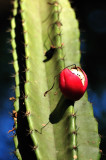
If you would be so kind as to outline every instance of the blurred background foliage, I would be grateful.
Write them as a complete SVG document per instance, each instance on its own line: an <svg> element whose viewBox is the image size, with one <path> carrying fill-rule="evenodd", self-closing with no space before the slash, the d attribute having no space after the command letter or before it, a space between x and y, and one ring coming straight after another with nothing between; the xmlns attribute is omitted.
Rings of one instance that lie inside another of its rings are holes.
<svg viewBox="0 0 106 160"><path fill-rule="evenodd" d="M81 66L86 72L88 76L89 82L88 91L89 101L93 104L94 114L99 124L99 133L101 136L101 142L100 149L104 151L100 160L105 160L106 158L105 153L106 155L106 57L105 59L106 53L106 2L102 0L94 2L88 0L84 1L80 0L70 0L72 6L76 12L76 16L79 21L79 25L81 36L80 34L81 48ZM0 0L0 75L1 73L0 80L0 160L16 159L14 155L12 154L14 150L14 144L12 134L8 134L8 130L12 129L14 123L10 113L13 109L13 104L9 101L9 97L15 96L14 93L14 78L10 77L14 74L13 66L10 63L12 62L11 47L10 42L11 38L9 32L7 32L10 28L10 23L9 19L11 16L11 0Z"/></svg>

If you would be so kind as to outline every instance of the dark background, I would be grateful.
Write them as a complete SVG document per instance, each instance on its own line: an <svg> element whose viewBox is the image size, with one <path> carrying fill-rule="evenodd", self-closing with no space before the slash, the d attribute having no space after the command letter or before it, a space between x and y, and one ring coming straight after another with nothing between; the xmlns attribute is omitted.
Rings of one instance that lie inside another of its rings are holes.
<svg viewBox="0 0 106 160"><path fill-rule="evenodd" d="M75 10L77 19L79 20L79 25L81 36L80 34L81 48L81 63L82 67L86 72L88 76L89 81L88 92L90 102L93 104L94 114L99 124L99 133L101 136L101 142L100 149L103 150L102 156L102 160L106 159L105 153L106 155L106 55L106 2L100 1L95 2L87 0L83 2L82 0L74 0L70 2L72 6ZM6 32L10 27L10 21L8 20L11 14L11 5L9 0L0 0L0 76L0 131L0 160L16 159L13 154L14 148L14 144L12 134L7 132L13 127L13 120L9 112L12 112L13 108L13 104L9 101L9 97L15 96L14 89L14 78L10 77L14 74L13 66L8 63L12 62L12 56L10 52L11 48L10 41L10 33Z"/></svg>

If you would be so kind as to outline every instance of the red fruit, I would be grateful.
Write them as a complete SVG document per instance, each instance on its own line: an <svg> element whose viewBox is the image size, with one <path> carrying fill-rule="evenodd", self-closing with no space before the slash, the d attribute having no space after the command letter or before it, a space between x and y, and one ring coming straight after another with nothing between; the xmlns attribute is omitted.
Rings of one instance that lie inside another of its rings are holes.
<svg viewBox="0 0 106 160"><path fill-rule="evenodd" d="M61 73L60 72L59 81L59 86L61 91L65 97L73 101L79 100L83 95L85 92L87 88L88 82L87 76L83 70L79 67L75 67L77 68L73 68L70 70L67 68L63 69Z"/></svg>

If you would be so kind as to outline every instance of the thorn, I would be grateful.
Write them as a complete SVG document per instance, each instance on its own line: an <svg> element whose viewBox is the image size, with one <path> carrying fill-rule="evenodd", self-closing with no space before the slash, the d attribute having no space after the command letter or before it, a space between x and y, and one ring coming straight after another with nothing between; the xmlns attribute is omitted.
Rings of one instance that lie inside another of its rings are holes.
<svg viewBox="0 0 106 160"><path fill-rule="evenodd" d="M13 129L8 131L8 133L12 132L17 129L15 128L15 126Z"/></svg>
<svg viewBox="0 0 106 160"><path fill-rule="evenodd" d="M30 144L30 146L32 149L32 151L34 151L39 147L37 146L31 146Z"/></svg>
<svg viewBox="0 0 106 160"><path fill-rule="evenodd" d="M59 59L62 60L64 61L65 59L65 54L64 56Z"/></svg>
<svg viewBox="0 0 106 160"><path fill-rule="evenodd" d="M17 122L17 113L14 109L11 114L11 115L14 120L14 125L12 126L16 126L15 125ZM8 133L13 132L14 132L15 129L16 131L16 127L12 127L14 128L13 129L8 131ZM13 134L13 136L14 136L14 135Z"/></svg>
<svg viewBox="0 0 106 160"><path fill-rule="evenodd" d="M14 0L11 0L10 3L10 4L14 4Z"/></svg>
<svg viewBox="0 0 106 160"><path fill-rule="evenodd" d="M26 111L26 114L25 112L23 117L26 117L30 115L31 114L30 111Z"/></svg>
<svg viewBox="0 0 106 160"><path fill-rule="evenodd" d="M12 13L13 13L13 12L15 8L14 8L9 11Z"/></svg>
<svg viewBox="0 0 106 160"><path fill-rule="evenodd" d="M10 97L9 100L14 102L16 99L15 97Z"/></svg>
<svg viewBox="0 0 106 160"><path fill-rule="evenodd" d="M29 56L24 56L25 59L29 59Z"/></svg>
<svg viewBox="0 0 106 160"><path fill-rule="evenodd" d="M25 20L21 20L22 24L26 23L25 22Z"/></svg>
<svg viewBox="0 0 106 160"><path fill-rule="evenodd" d="M13 17L11 16L7 19L10 21L11 21Z"/></svg>
<svg viewBox="0 0 106 160"><path fill-rule="evenodd" d="M15 78L16 74L13 74L9 76L12 78Z"/></svg>
<svg viewBox="0 0 106 160"><path fill-rule="evenodd" d="M82 29L80 29L81 34L82 33L86 33L86 30Z"/></svg>
<svg viewBox="0 0 106 160"><path fill-rule="evenodd" d="M7 42L7 44L11 44L9 43L13 42L11 41L15 39L8 39Z"/></svg>
<svg viewBox="0 0 106 160"><path fill-rule="evenodd" d="M71 114L72 117L76 117L77 110L76 112Z"/></svg>
<svg viewBox="0 0 106 160"><path fill-rule="evenodd" d="M72 117L76 117L76 113L72 113L71 115Z"/></svg>
<svg viewBox="0 0 106 160"><path fill-rule="evenodd" d="M23 33L24 34L28 32L24 30Z"/></svg>
<svg viewBox="0 0 106 160"><path fill-rule="evenodd" d="M14 62L15 61L12 61L7 64L12 64L13 66Z"/></svg>
<svg viewBox="0 0 106 160"><path fill-rule="evenodd" d="M27 80L24 82L25 84L30 82L31 81Z"/></svg>
<svg viewBox="0 0 106 160"><path fill-rule="evenodd" d="M11 150L10 153L10 155L16 156L16 150Z"/></svg>
<svg viewBox="0 0 106 160"><path fill-rule="evenodd" d="M29 130L31 129L25 131L29 132L27 133L27 137L28 136L32 134L34 130Z"/></svg>
<svg viewBox="0 0 106 160"><path fill-rule="evenodd" d="M105 139L106 137L106 136L102 135L99 134L100 138Z"/></svg>
<svg viewBox="0 0 106 160"><path fill-rule="evenodd" d="M57 95L58 93L59 92L55 92L54 95Z"/></svg>
<svg viewBox="0 0 106 160"><path fill-rule="evenodd" d="M54 24L58 24L56 25L60 28L62 25L63 24L59 21L58 21Z"/></svg>
<svg viewBox="0 0 106 160"><path fill-rule="evenodd" d="M28 43L26 43L22 42L22 43L24 46L25 47L29 46L28 45Z"/></svg>
<svg viewBox="0 0 106 160"><path fill-rule="evenodd" d="M30 70L27 68L26 67L24 71L21 72L26 72Z"/></svg>
<svg viewBox="0 0 106 160"><path fill-rule="evenodd" d="M28 97L28 95L24 95L26 96L23 98L27 99Z"/></svg>
<svg viewBox="0 0 106 160"><path fill-rule="evenodd" d="M57 48L59 48L62 49L64 45L64 43L61 43L61 46Z"/></svg>
<svg viewBox="0 0 106 160"><path fill-rule="evenodd" d="M11 32L12 29L10 28L5 31L7 32Z"/></svg>
<svg viewBox="0 0 106 160"><path fill-rule="evenodd" d="M81 51L81 54L85 54L87 52L85 51Z"/></svg>
<svg viewBox="0 0 106 160"><path fill-rule="evenodd" d="M79 148L77 146L73 146L73 149L76 150Z"/></svg>
<svg viewBox="0 0 106 160"><path fill-rule="evenodd" d="M28 97L28 95L26 95L23 93L21 98L19 99L27 99Z"/></svg>
<svg viewBox="0 0 106 160"><path fill-rule="evenodd" d="M15 91L16 87L14 84L11 88L11 89Z"/></svg>
<svg viewBox="0 0 106 160"><path fill-rule="evenodd" d="M13 54L14 50L15 49L10 49L8 52Z"/></svg>
<svg viewBox="0 0 106 160"><path fill-rule="evenodd" d="M72 130L72 134L77 135L77 130L73 131Z"/></svg>
<svg viewBox="0 0 106 160"><path fill-rule="evenodd" d="M78 127L75 131L72 131L72 135L73 134L77 135L77 133L79 129Z"/></svg>
<svg viewBox="0 0 106 160"><path fill-rule="evenodd" d="M23 13L24 11L25 10L21 9L20 8L19 13Z"/></svg>
<svg viewBox="0 0 106 160"><path fill-rule="evenodd" d="M15 121L17 118L17 111L13 110L12 112L12 116L14 119Z"/></svg>

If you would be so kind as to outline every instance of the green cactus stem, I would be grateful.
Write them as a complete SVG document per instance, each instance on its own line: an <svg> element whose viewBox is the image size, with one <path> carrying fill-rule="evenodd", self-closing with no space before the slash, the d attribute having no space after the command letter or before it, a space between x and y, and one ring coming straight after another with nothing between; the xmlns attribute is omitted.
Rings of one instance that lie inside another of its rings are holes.
<svg viewBox="0 0 106 160"><path fill-rule="evenodd" d="M20 95L19 86L19 71L18 60L18 56L16 52L16 46L15 39L16 35L15 30L16 26L15 21L15 16L17 15L17 11L18 3L17 1L13 1L13 13L12 11L13 15L11 19L11 40L12 50L13 60L13 64L15 72L15 86L16 84L15 89L15 96L16 96L14 104L14 108L17 113L19 109L19 99ZM14 136L15 147L15 151L14 152L17 157L17 158L21 160L22 159L18 148L18 139L16 133ZM17 121L13 122L15 123L15 129L17 129Z"/></svg>
<svg viewBox="0 0 106 160"><path fill-rule="evenodd" d="M54 86L50 93L49 92L45 98L44 95L45 91L49 90L53 83L54 77L60 73L64 67L74 64L79 65L80 59L80 50L79 36L78 23L76 19L74 11L67 0L39 0L35 1L23 0L14 0L13 17L11 21L11 31L13 54L16 86L15 93L16 91L16 100L14 104L15 109L18 114L17 118L16 131L16 135L14 138L15 145L17 152L17 159L23 159L51 160L77 160L75 159L84 160L89 160L91 159L96 160L100 159L99 147L99 143L100 139L98 133L97 125L96 121L93 116L93 112L92 107L87 98L87 93L78 101L73 104L67 100L63 98L62 94L60 91L58 81L58 76ZM42 131L42 134L39 134L40 129L45 126L49 120L54 124L49 123ZM87 154L89 150L89 155ZM45 61L45 57L47 58Z"/></svg>

